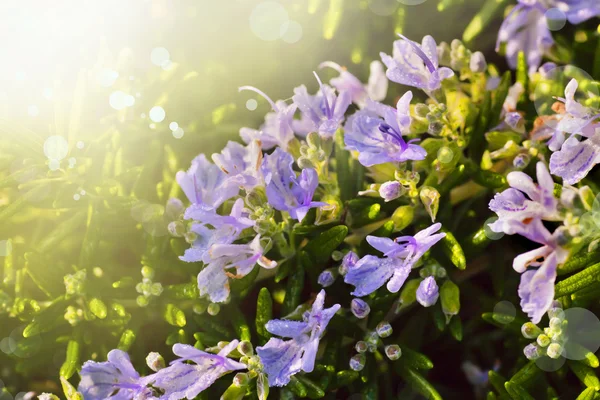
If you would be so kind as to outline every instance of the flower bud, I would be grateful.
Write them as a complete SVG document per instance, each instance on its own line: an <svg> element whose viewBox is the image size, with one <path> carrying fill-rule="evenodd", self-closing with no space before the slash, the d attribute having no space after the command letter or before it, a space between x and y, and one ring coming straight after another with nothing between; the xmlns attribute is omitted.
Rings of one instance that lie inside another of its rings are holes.
<svg viewBox="0 0 600 400"><path fill-rule="evenodd" d="M518 169L521 170L525 168L526 168L529 163L531 158L526 154L519 154L514 158L513 162L513 166Z"/></svg>
<svg viewBox="0 0 600 400"><path fill-rule="evenodd" d="M439 295L439 289L437 283L433 277L426 277L420 284L417 290L416 294L417 300L421 305L425 307L429 307L433 305L437 302Z"/></svg>
<svg viewBox="0 0 600 400"><path fill-rule="evenodd" d="M248 341L244 340L245 341L242 341L238 344L237 349L239 353L245 356L250 356L254 354L254 351L252 343Z"/></svg>
<svg viewBox="0 0 600 400"><path fill-rule="evenodd" d="M433 223L436 218L439 208L439 204L441 196L439 192L435 188L427 186L423 186L420 191L419 195L420 199L431 219Z"/></svg>
<svg viewBox="0 0 600 400"><path fill-rule="evenodd" d="M185 207L183 203L180 199L176 198L170 198L166 204L166 215L172 220L179 219L184 212L185 211Z"/></svg>
<svg viewBox="0 0 600 400"><path fill-rule="evenodd" d="M523 324L521 328L521 332L524 337L528 339L534 339L538 337L542 332L542 330L536 325L531 322L526 322L528 323Z"/></svg>
<svg viewBox="0 0 600 400"><path fill-rule="evenodd" d="M548 315L551 319L554 318L558 318L562 320L566 319L565 318L565 314L562 308L554 306L548 310Z"/></svg>
<svg viewBox="0 0 600 400"><path fill-rule="evenodd" d="M327 269L322 272L319 276L318 279L318 284L325 288L330 286L334 283L336 279L336 274L337 276L335 269L331 268L332 269Z"/></svg>
<svg viewBox="0 0 600 400"><path fill-rule="evenodd" d="M538 71L543 79L550 80L548 79L553 79L554 76L557 70L557 66L555 63L551 62L547 62L540 66L540 67Z"/></svg>
<svg viewBox="0 0 600 400"><path fill-rule="evenodd" d="M539 349L536 344L532 343L531 343L524 348L523 352L527 359L531 360L535 360L539 358L542 355Z"/></svg>
<svg viewBox="0 0 600 400"><path fill-rule="evenodd" d="M302 169L316 169L316 168L313 162L308 158L304 156L301 156L297 161L298 166Z"/></svg>
<svg viewBox="0 0 600 400"><path fill-rule="evenodd" d="M415 106L415 112L417 116L424 118L429 114L429 108L426 104L420 103Z"/></svg>
<svg viewBox="0 0 600 400"><path fill-rule="evenodd" d="M563 347L558 343L553 343L548 346L547 350L547 354L550 358L554 359L558 359L562 354L563 350Z"/></svg>
<svg viewBox="0 0 600 400"><path fill-rule="evenodd" d="M355 346L355 350L359 353L365 353L368 349L368 345L366 342L362 341L358 341Z"/></svg>
<svg viewBox="0 0 600 400"><path fill-rule="evenodd" d="M165 368L165 361L164 359L159 353L155 352L150 352L146 358L146 362L148 366L152 371L156 372L164 368Z"/></svg>
<svg viewBox="0 0 600 400"><path fill-rule="evenodd" d="M349 365L352 370L357 371L361 371L364 367L366 363L366 356L363 354L355 354L350 360Z"/></svg>
<svg viewBox="0 0 600 400"><path fill-rule="evenodd" d="M377 324L376 331L379 337L384 338L388 337L393 333L393 329L389 322L385 321L381 321L378 325Z"/></svg>
<svg viewBox="0 0 600 400"><path fill-rule="evenodd" d="M385 353L387 357L391 360L397 360L401 357L402 353L401 348L396 344L392 344L394 345L389 345L385 347Z"/></svg>
<svg viewBox="0 0 600 400"><path fill-rule="evenodd" d="M362 319L366 317L370 312L370 308L368 304L364 301L361 299L356 298L351 301L351 311L354 315L356 317L360 319Z"/></svg>
<svg viewBox="0 0 600 400"><path fill-rule="evenodd" d="M470 62L470 68L472 72L479 73L485 72L487 68L487 63L484 54L478 51L471 55Z"/></svg>
<svg viewBox="0 0 600 400"><path fill-rule="evenodd" d="M238 387L246 386L248 383L250 379L247 374L248 373L238 373L234 376L233 380L233 384Z"/></svg>
<svg viewBox="0 0 600 400"><path fill-rule="evenodd" d="M173 221L168 224L168 230L172 237L182 237L185 235L186 231L185 225L183 222L179 221Z"/></svg>
<svg viewBox="0 0 600 400"><path fill-rule="evenodd" d="M541 347L546 347L550 345L551 341L551 339L545 334L540 334L537 338L537 344Z"/></svg>
<svg viewBox="0 0 600 400"><path fill-rule="evenodd" d="M219 304L213 303L212 303L208 305L207 310L208 314L212 316L216 316L220 312L220 308Z"/></svg>
<svg viewBox="0 0 600 400"><path fill-rule="evenodd" d="M342 262L342 263L339 268L339 273L343 276L345 275L350 268L354 267L354 265L358 262L359 258L357 254L351 251L350 251L343 257Z"/></svg>
<svg viewBox="0 0 600 400"><path fill-rule="evenodd" d="M406 191L400 183L396 181L391 181L383 183L380 187L379 193L382 198L387 202L394 200L400 197Z"/></svg>

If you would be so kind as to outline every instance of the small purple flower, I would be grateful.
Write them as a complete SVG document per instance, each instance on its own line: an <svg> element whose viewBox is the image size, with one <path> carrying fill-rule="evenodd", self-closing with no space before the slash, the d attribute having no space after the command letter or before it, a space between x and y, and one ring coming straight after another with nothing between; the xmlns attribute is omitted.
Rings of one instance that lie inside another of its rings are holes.
<svg viewBox="0 0 600 400"><path fill-rule="evenodd" d="M292 124L297 107L296 104L289 105L284 101L280 100L275 102L263 92L254 87L248 86L239 87L239 91L247 90L255 92L266 99L271 105L273 112L269 113L265 116L265 122L262 127L258 130L243 127L240 131L241 138L248 144L258 140L261 145L262 149L267 150L277 146L287 150L288 143L294 138L294 133L292 128Z"/></svg>
<svg viewBox="0 0 600 400"><path fill-rule="evenodd" d="M218 378L230 372L248 368L245 364L230 359L226 356L237 347L238 341L234 340L221 349L218 354L207 353L187 344L175 344L172 351L180 358L172 362L169 367L162 369L153 376L152 385L165 393L160 398L166 400L192 399L213 384ZM186 363L191 360L194 364Z"/></svg>
<svg viewBox="0 0 600 400"><path fill-rule="evenodd" d="M112 399L116 400L133 399L133 398L142 400L149 399L158 399L152 395L152 390L146 386L152 381L153 376L142 378L134 369L127 353L117 349L109 351L106 362L101 362L89 361L85 362L80 373L81 379L78 390L86 400L99 400Z"/></svg>
<svg viewBox="0 0 600 400"><path fill-rule="evenodd" d="M244 244L218 243L213 243L204 254L203 260L207 265L198 275L197 279L200 296L208 295L212 302L217 303L226 301L229 296L230 289L229 284L229 278L239 279L250 273L255 266L257 264L266 269L271 269L276 267L277 263L268 259L264 255L264 251L260 243L260 235L257 235L250 243ZM235 275L227 271L234 268L236 270Z"/></svg>
<svg viewBox="0 0 600 400"><path fill-rule="evenodd" d="M359 260L359 258L357 254L352 251L350 251L343 257L341 265L339 267L339 271L342 276L345 276L349 269L355 265Z"/></svg>
<svg viewBox="0 0 600 400"><path fill-rule="evenodd" d="M534 240L535 235L529 233L527 228L533 219L557 220L557 201L554 196L554 183L544 163L538 161L537 170L538 185L534 183L531 177L521 171L515 171L508 174L507 180L511 188L497 194L490 202L489 207L498 215L499 219L489 226L495 232L503 232L507 234L519 233Z"/></svg>
<svg viewBox="0 0 600 400"><path fill-rule="evenodd" d="M315 72L314 74L320 86L319 92L313 96L309 95L306 86L302 85L294 89L293 101L301 111L302 115L301 120L295 120L293 126L295 132L304 136L311 132L316 132L325 137L332 137L343 122L345 114L352 101L351 93L343 91L336 95L334 89L327 85L322 84L321 80Z"/></svg>
<svg viewBox="0 0 600 400"><path fill-rule="evenodd" d="M361 319L366 318L370 312L370 306L363 300L358 298L354 298L351 302L350 309L353 315L358 318Z"/></svg>
<svg viewBox="0 0 600 400"><path fill-rule="evenodd" d="M239 233L244 229L254 226L254 221L249 218L249 213L244 207L244 203L243 199L237 199L233 205L230 214L227 216L223 216L215 213L212 209L200 204L193 204L184 212L184 218L193 220L203 224L210 224L214 229L218 229L224 226L228 226L235 229L235 232Z"/></svg>
<svg viewBox="0 0 600 400"><path fill-rule="evenodd" d="M412 99L412 92L407 91L398 102L396 109L385 105L369 101L366 109L355 113L348 121L345 127L346 131L344 137L347 149L360 152L358 158L361 164L368 167L389 162L404 162L410 160L424 160L427 152L420 146L413 144L414 140L406 142L403 137L403 133L409 129L411 123L410 110L410 103Z"/></svg>
<svg viewBox="0 0 600 400"><path fill-rule="evenodd" d="M292 340L284 341L273 337L263 346L257 348L257 353L268 376L270 386L283 386L289 383L290 377L301 370L308 372L313 372L319 342L330 320L340 308L339 303L327 309L324 309L325 291L321 290L317 296L311 310L306 312L303 316L303 321L281 320L271 320L264 326L270 333Z"/></svg>
<svg viewBox="0 0 600 400"><path fill-rule="evenodd" d="M470 59L470 70L473 72L478 73L482 73L486 71L487 67L487 63L484 55L482 52L476 51L478 52L473 53Z"/></svg>
<svg viewBox="0 0 600 400"><path fill-rule="evenodd" d="M441 223L437 223L419 232L414 236L404 236L394 239L367 236L368 243L373 247L383 253L385 258L368 255L359 260L354 267L350 268L345 277L345 282L355 286L353 295L361 297L369 294L380 288L387 282L387 289L393 293L398 292L404 283L413 267L422 256L436 243L444 237L444 233L435 234L441 227Z"/></svg>
<svg viewBox="0 0 600 400"><path fill-rule="evenodd" d="M293 219L295 219L301 222L311 208L323 206L325 203L312 201L314 193L318 185L318 173L313 169L303 169L298 178L292 167L294 161L292 156L288 153L278 147L272 154L266 156L262 165L262 171L265 180L267 197L272 207L280 211L287 211Z"/></svg>
<svg viewBox="0 0 600 400"><path fill-rule="evenodd" d="M419 303L424 307L430 307L434 305L437 301L439 297L439 289L437 284L434 278L430 276L421 281L418 288L416 292L416 298Z"/></svg>
<svg viewBox="0 0 600 400"><path fill-rule="evenodd" d="M572 79L566 87L565 90L565 98L559 98L558 100L563 102L565 106L565 112L559 116L559 121L556 127L557 131L575 134L580 134L584 136L589 136L595 132L595 127L585 128L597 117L590 108L584 106L578 102L575 98L579 85L576 79ZM556 143L560 146L561 142Z"/></svg>
<svg viewBox="0 0 600 400"><path fill-rule="evenodd" d="M577 137L572 136L564 142L561 149L553 153L550 158L550 170L553 174L562 178L566 184L573 185L585 178L590 171L596 164L600 163L600 133L586 140L580 141Z"/></svg>
<svg viewBox="0 0 600 400"><path fill-rule="evenodd" d="M325 270L319 274L317 282L319 285L325 288L330 286L335 282L336 278L336 274L333 269L327 269Z"/></svg>
<svg viewBox="0 0 600 400"><path fill-rule="evenodd" d="M262 162L262 152L259 140L253 140L246 147L236 142L229 141L224 149L219 153L213 154L212 158L214 162L227 176L230 181L234 181L239 187L250 190L262 182L262 178L260 175L260 166Z"/></svg>
<svg viewBox="0 0 600 400"><path fill-rule="evenodd" d="M454 73L450 68L444 67L440 68L438 60L437 46L435 40L430 36L424 36L421 46L403 36L399 35L403 39L394 41L393 58L384 53L380 53L383 62L388 68L386 75L391 81L405 85L415 87L429 92L439 89L443 80L453 77Z"/></svg>
<svg viewBox="0 0 600 400"><path fill-rule="evenodd" d="M370 65L370 77L366 86L354 75L347 71L347 69L334 62L328 61L320 64L318 68L332 68L340 73L339 77L331 79L331 85L340 92L347 92L351 97L352 101L361 108L365 106L368 98L374 101L383 101L387 95L388 85L388 81L382 64L378 61L373 61Z"/></svg>
<svg viewBox="0 0 600 400"><path fill-rule="evenodd" d="M600 16L600 3L596 0L556 0L556 6L566 14L567 18L571 24L578 24L597 16Z"/></svg>
<svg viewBox="0 0 600 400"><path fill-rule="evenodd" d="M531 73L535 72L540 65L544 54L555 44L550 31L545 16L546 8L537 0L519 0L519 2L505 19L499 31L497 40L496 51L499 51L501 43L506 43L506 54L507 60L511 68L515 69L517 65L518 52L523 51L527 58L527 63Z"/></svg>
<svg viewBox="0 0 600 400"><path fill-rule="evenodd" d="M209 162L204 154L201 154L192 161L192 165L188 171L179 171L176 175L176 180L192 204L201 205L207 210L214 210L225 201L235 196L239 193L239 186L234 182L229 181L226 174L216 165Z"/></svg>
<svg viewBox="0 0 600 400"><path fill-rule="evenodd" d="M402 193L403 186L397 181L390 181L382 184L379 191L380 196L387 202L394 200L400 197Z"/></svg>

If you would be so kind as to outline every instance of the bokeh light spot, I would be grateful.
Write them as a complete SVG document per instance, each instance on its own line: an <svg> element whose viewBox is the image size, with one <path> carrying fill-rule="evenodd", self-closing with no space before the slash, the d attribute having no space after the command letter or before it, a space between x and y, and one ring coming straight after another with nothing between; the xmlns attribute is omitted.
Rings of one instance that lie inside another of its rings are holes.
<svg viewBox="0 0 600 400"><path fill-rule="evenodd" d="M246 108L251 111L253 111L257 109L258 103L255 99L248 99L246 103Z"/></svg>
<svg viewBox="0 0 600 400"><path fill-rule="evenodd" d="M177 122L174 121L169 124L169 128L173 131L177 130L179 126Z"/></svg>
<svg viewBox="0 0 600 400"><path fill-rule="evenodd" d="M111 107L117 110L121 110L127 107L132 106L135 102L135 98L132 96L125 93L121 91L115 91L110 95L109 99L109 103Z"/></svg>
<svg viewBox="0 0 600 400"><path fill-rule="evenodd" d="M44 153L47 158L54 160L61 160L67 156L68 152L68 142L63 136L54 135L47 138L43 146Z"/></svg>
<svg viewBox="0 0 600 400"><path fill-rule="evenodd" d="M303 29L301 25L295 21L291 20L282 24L280 30L282 40L288 43L292 44L298 42L302 37L303 33Z"/></svg>
<svg viewBox="0 0 600 400"><path fill-rule="evenodd" d="M118 72L108 69L103 69L98 75L97 79L99 84L104 87L109 87L113 85L116 81L119 76Z"/></svg>
<svg viewBox="0 0 600 400"><path fill-rule="evenodd" d="M149 116L152 121L157 123L161 122L165 119L166 115L165 111L162 107L158 106L154 106L149 112Z"/></svg>
<svg viewBox="0 0 600 400"><path fill-rule="evenodd" d="M545 15L548 27L550 30L555 31L561 30L566 24L567 20L567 16L563 11L558 8L551 8L546 11Z"/></svg>
<svg viewBox="0 0 600 400"><path fill-rule="evenodd" d="M28 115L32 117L37 117L39 114L39 109L37 105L29 105L28 108Z"/></svg>
<svg viewBox="0 0 600 400"><path fill-rule="evenodd" d="M184 135L184 130L180 127L177 128L177 129L172 132L174 138L179 139L183 137Z"/></svg>
<svg viewBox="0 0 600 400"><path fill-rule="evenodd" d="M266 41L273 41L279 39L281 36L282 25L289 21L289 16L283 5L275 1L264 1L256 6L251 13L249 20L251 31L259 38Z"/></svg>
<svg viewBox="0 0 600 400"><path fill-rule="evenodd" d="M504 233L502 232L494 232L488 225L492 224L498 220L498 216L493 216L495 217L491 217L485 221L484 226L484 233L488 239L493 240L497 240L501 239L504 235Z"/></svg>
<svg viewBox="0 0 600 400"><path fill-rule="evenodd" d="M151 55L151 62L155 65L161 67L167 62L170 61L170 54L166 48L162 47L157 47L152 50Z"/></svg>

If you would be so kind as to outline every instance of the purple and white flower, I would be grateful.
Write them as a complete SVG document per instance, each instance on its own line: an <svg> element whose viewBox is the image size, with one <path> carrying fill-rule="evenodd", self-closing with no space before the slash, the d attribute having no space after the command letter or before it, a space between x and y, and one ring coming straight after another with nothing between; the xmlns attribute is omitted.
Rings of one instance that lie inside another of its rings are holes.
<svg viewBox="0 0 600 400"><path fill-rule="evenodd" d="M290 340L284 341L273 337L263 346L257 348L257 353L261 360L264 369L268 376L270 386L283 386L289 383L291 376L300 371L313 372L319 342L330 320L340 308L340 304L324 309L325 291L321 290L317 296L311 310L304 313L302 321L282 320L271 320L264 326L271 333Z"/></svg>
<svg viewBox="0 0 600 400"><path fill-rule="evenodd" d="M393 239L367 236L367 242L374 248L383 253L384 258L368 255L359 260L354 266L349 268L344 280L355 287L352 295L360 297L373 293L387 282L387 289L393 293L398 292L406 280L413 267L430 248L445 236L445 233L435 233L441 229L441 223L437 223L419 232L414 236L404 236Z"/></svg>
<svg viewBox="0 0 600 400"><path fill-rule="evenodd" d="M266 99L272 107L273 112L267 113L265 117L265 122L259 130L248 128L241 128L240 135L244 142L248 144L258 140L261 145L262 149L267 150L277 146L285 150L292 139L294 139L294 132L292 128L292 124L297 107L297 105L293 103L289 105L284 101L280 100L275 102L263 92L255 87L247 86L239 87L239 91L247 90L255 92Z"/></svg>
<svg viewBox="0 0 600 400"><path fill-rule="evenodd" d="M82 394L85 400L103 400L107 399L118 400L135 399L144 400L157 399L153 394L151 389L146 386L153 380L153 376L142 378L132 365L129 357L127 353L123 351L115 349L108 353L106 362L101 362L89 361L85 362L80 372L81 380L77 390Z"/></svg>
<svg viewBox="0 0 600 400"><path fill-rule="evenodd" d="M314 74L320 86L319 92L315 95L309 95L306 86L302 85L294 89L293 101L301 111L301 120L293 120L293 127L295 132L300 135L305 136L311 132L316 132L325 137L332 137L341 125L344 120L346 112L352 101L352 93L343 91L336 95L335 90L329 86L322 83L318 76L315 72Z"/></svg>
<svg viewBox="0 0 600 400"><path fill-rule="evenodd" d="M331 80L330 84L340 92L346 92L350 94L353 103L362 108L366 105L367 98L376 101L383 101L387 95L388 85L388 80L384 71L383 64L379 61L373 61L370 65L370 75L367 85L363 84L359 79L345 68L334 62L327 61L320 64L318 68L331 68L339 72L339 76Z"/></svg>
<svg viewBox="0 0 600 400"><path fill-rule="evenodd" d="M280 211L287 211L294 220L302 221L310 209L323 206L326 203L312 201L316 189L318 185L318 174L313 168L303 169L298 178L292 167L294 160L292 156L278 147L272 154L265 156L261 169L265 179L267 197L271 206Z"/></svg>
<svg viewBox="0 0 600 400"><path fill-rule="evenodd" d="M390 162L404 162L410 160L423 160L426 156L426 150L413 143L417 140L405 141L402 134L409 129L411 123L410 110L410 103L412 99L412 92L407 91L397 103L396 109L382 104L369 101L366 108L353 115L347 122L345 127L346 131L344 137L346 146L349 150L358 151L358 158L360 163L367 167Z"/></svg>
<svg viewBox="0 0 600 400"><path fill-rule="evenodd" d="M229 141L224 149L219 153L212 154L212 158L214 162L227 176L229 180L234 181L240 187L250 190L262 182L262 178L260 174L260 168L263 156L259 140L253 140L246 147L236 142Z"/></svg>
<svg viewBox="0 0 600 400"><path fill-rule="evenodd" d="M439 89L443 80L453 77L454 73L450 68L444 67L439 68L437 45L434 39L430 36L425 36L422 41L421 46L403 36L399 35L402 39L394 42L393 57L384 53L380 53L383 62L388 68L386 74L389 80L401 84L418 88L430 92Z"/></svg>
<svg viewBox="0 0 600 400"><path fill-rule="evenodd" d="M234 340L221 349L218 354L207 353L187 344L174 344L173 353L180 357L171 363L169 367L159 370L152 378L152 385L164 393L159 399L169 400L192 399L210 386L220 377L233 371L247 369L246 365L226 357L238 346L238 341ZM192 365L186 361L193 361Z"/></svg>

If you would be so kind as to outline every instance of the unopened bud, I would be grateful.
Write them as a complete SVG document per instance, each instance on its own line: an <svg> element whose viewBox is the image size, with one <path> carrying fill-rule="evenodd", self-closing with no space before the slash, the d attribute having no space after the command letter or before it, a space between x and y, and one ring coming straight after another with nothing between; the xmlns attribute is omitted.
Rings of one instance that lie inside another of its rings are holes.
<svg viewBox="0 0 600 400"><path fill-rule="evenodd" d="M537 337L537 344L541 347L546 347L550 345L551 341L551 340L546 334L542 334Z"/></svg>
<svg viewBox="0 0 600 400"><path fill-rule="evenodd" d="M335 269L331 268L332 269L327 269L325 270L319 275L318 280L318 284L325 288L330 286L335 282L337 273L336 273Z"/></svg>
<svg viewBox="0 0 600 400"><path fill-rule="evenodd" d="M554 359L558 359L562 354L563 350L563 347L558 343L553 343L548 346L547 350L547 354L550 358Z"/></svg>
<svg viewBox="0 0 600 400"><path fill-rule="evenodd" d="M538 337L542 332L542 330L536 325L531 322L528 322L523 324L521 328L521 332L524 337L528 339L534 339Z"/></svg>
<svg viewBox="0 0 600 400"><path fill-rule="evenodd" d="M394 200L398 198L406 191L404 187L397 181L390 181L384 183L380 186L379 193L382 198L387 202Z"/></svg>
<svg viewBox="0 0 600 400"><path fill-rule="evenodd" d="M351 301L351 311L357 318L362 319L366 317L370 312L370 308L368 304L364 301L360 299L356 298Z"/></svg>
<svg viewBox="0 0 600 400"><path fill-rule="evenodd" d="M207 310L208 314L212 316L217 316L220 311L220 307L219 305L215 303L212 303L208 305Z"/></svg>
<svg viewBox="0 0 600 400"><path fill-rule="evenodd" d="M433 306L437 302L439 295L439 289L437 283L433 277L426 277L420 284L417 290L416 295L417 300L422 306L427 307Z"/></svg>
<svg viewBox="0 0 600 400"><path fill-rule="evenodd" d="M183 203L180 199L176 198L171 198L167 201L166 208L166 213L168 217L172 220L179 219L184 212L185 211L185 207Z"/></svg>
<svg viewBox="0 0 600 400"><path fill-rule="evenodd" d="M384 338L388 337L393 333L393 329L389 322L385 321L381 321L378 325L377 324L376 331L379 337Z"/></svg>
<svg viewBox="0 0 600 400"><path fill-rule="evenodd" d="M349 365L352 370L356 371L360 371L365 368L364 367L366 363L366 356L363 354L355 354L350 360Z"/></svg>
<svg viewBox="0 0 600 400"><path fill-rule="evenodd" d="M368 345L366 342L362 341L358 341L355 346L355 350L359 353L365 353L368 349Z"/></svg>
<svg viewBox="0 0 600 400"><path fill-rule="evenodd" d="M535 360L539 358L542 355L537 345L532 343L526 346L523 351L527 359L531 360Z"/></svg>
<svg viewBox="0 0 600 400"><path fill-rule="evenodd" d="M485 72L487 68L487 63L484 54L478 51L471 55L470 64L470 68L472 72L479 73Z"/></svg>
<svg viewBox="0 0 600 400"><path fill-rule="evenodd" d="M174 237L182 237L185 235L186 231L185 225L183 222L179 221L173 221L168 224L168 230L170 234Z"/></svg>
<svg viewBox="0 0 600 400"><path fill-rule="evenodd" d="M148 366L152 371L156 372L164 368L165 368L165 361L164 359L159 353L155 352L150 352L146 358L146 362Z"/></svg>
<svg viewBox="0 0 600 400"><path fill-rule="evenodd" d="M245 373L238 373L234 376L233 380L233 384L238 387L246 386L250 380L247 374Z"/></svg>
<svg viewBox="0 0 600 400"><path fill-rule="evenodd" d="M392 344L394 345L389 345L385 347L385 353L387 357L391 360L397 360L401 357L402 353L401 348L396 344Z"/></svg>

